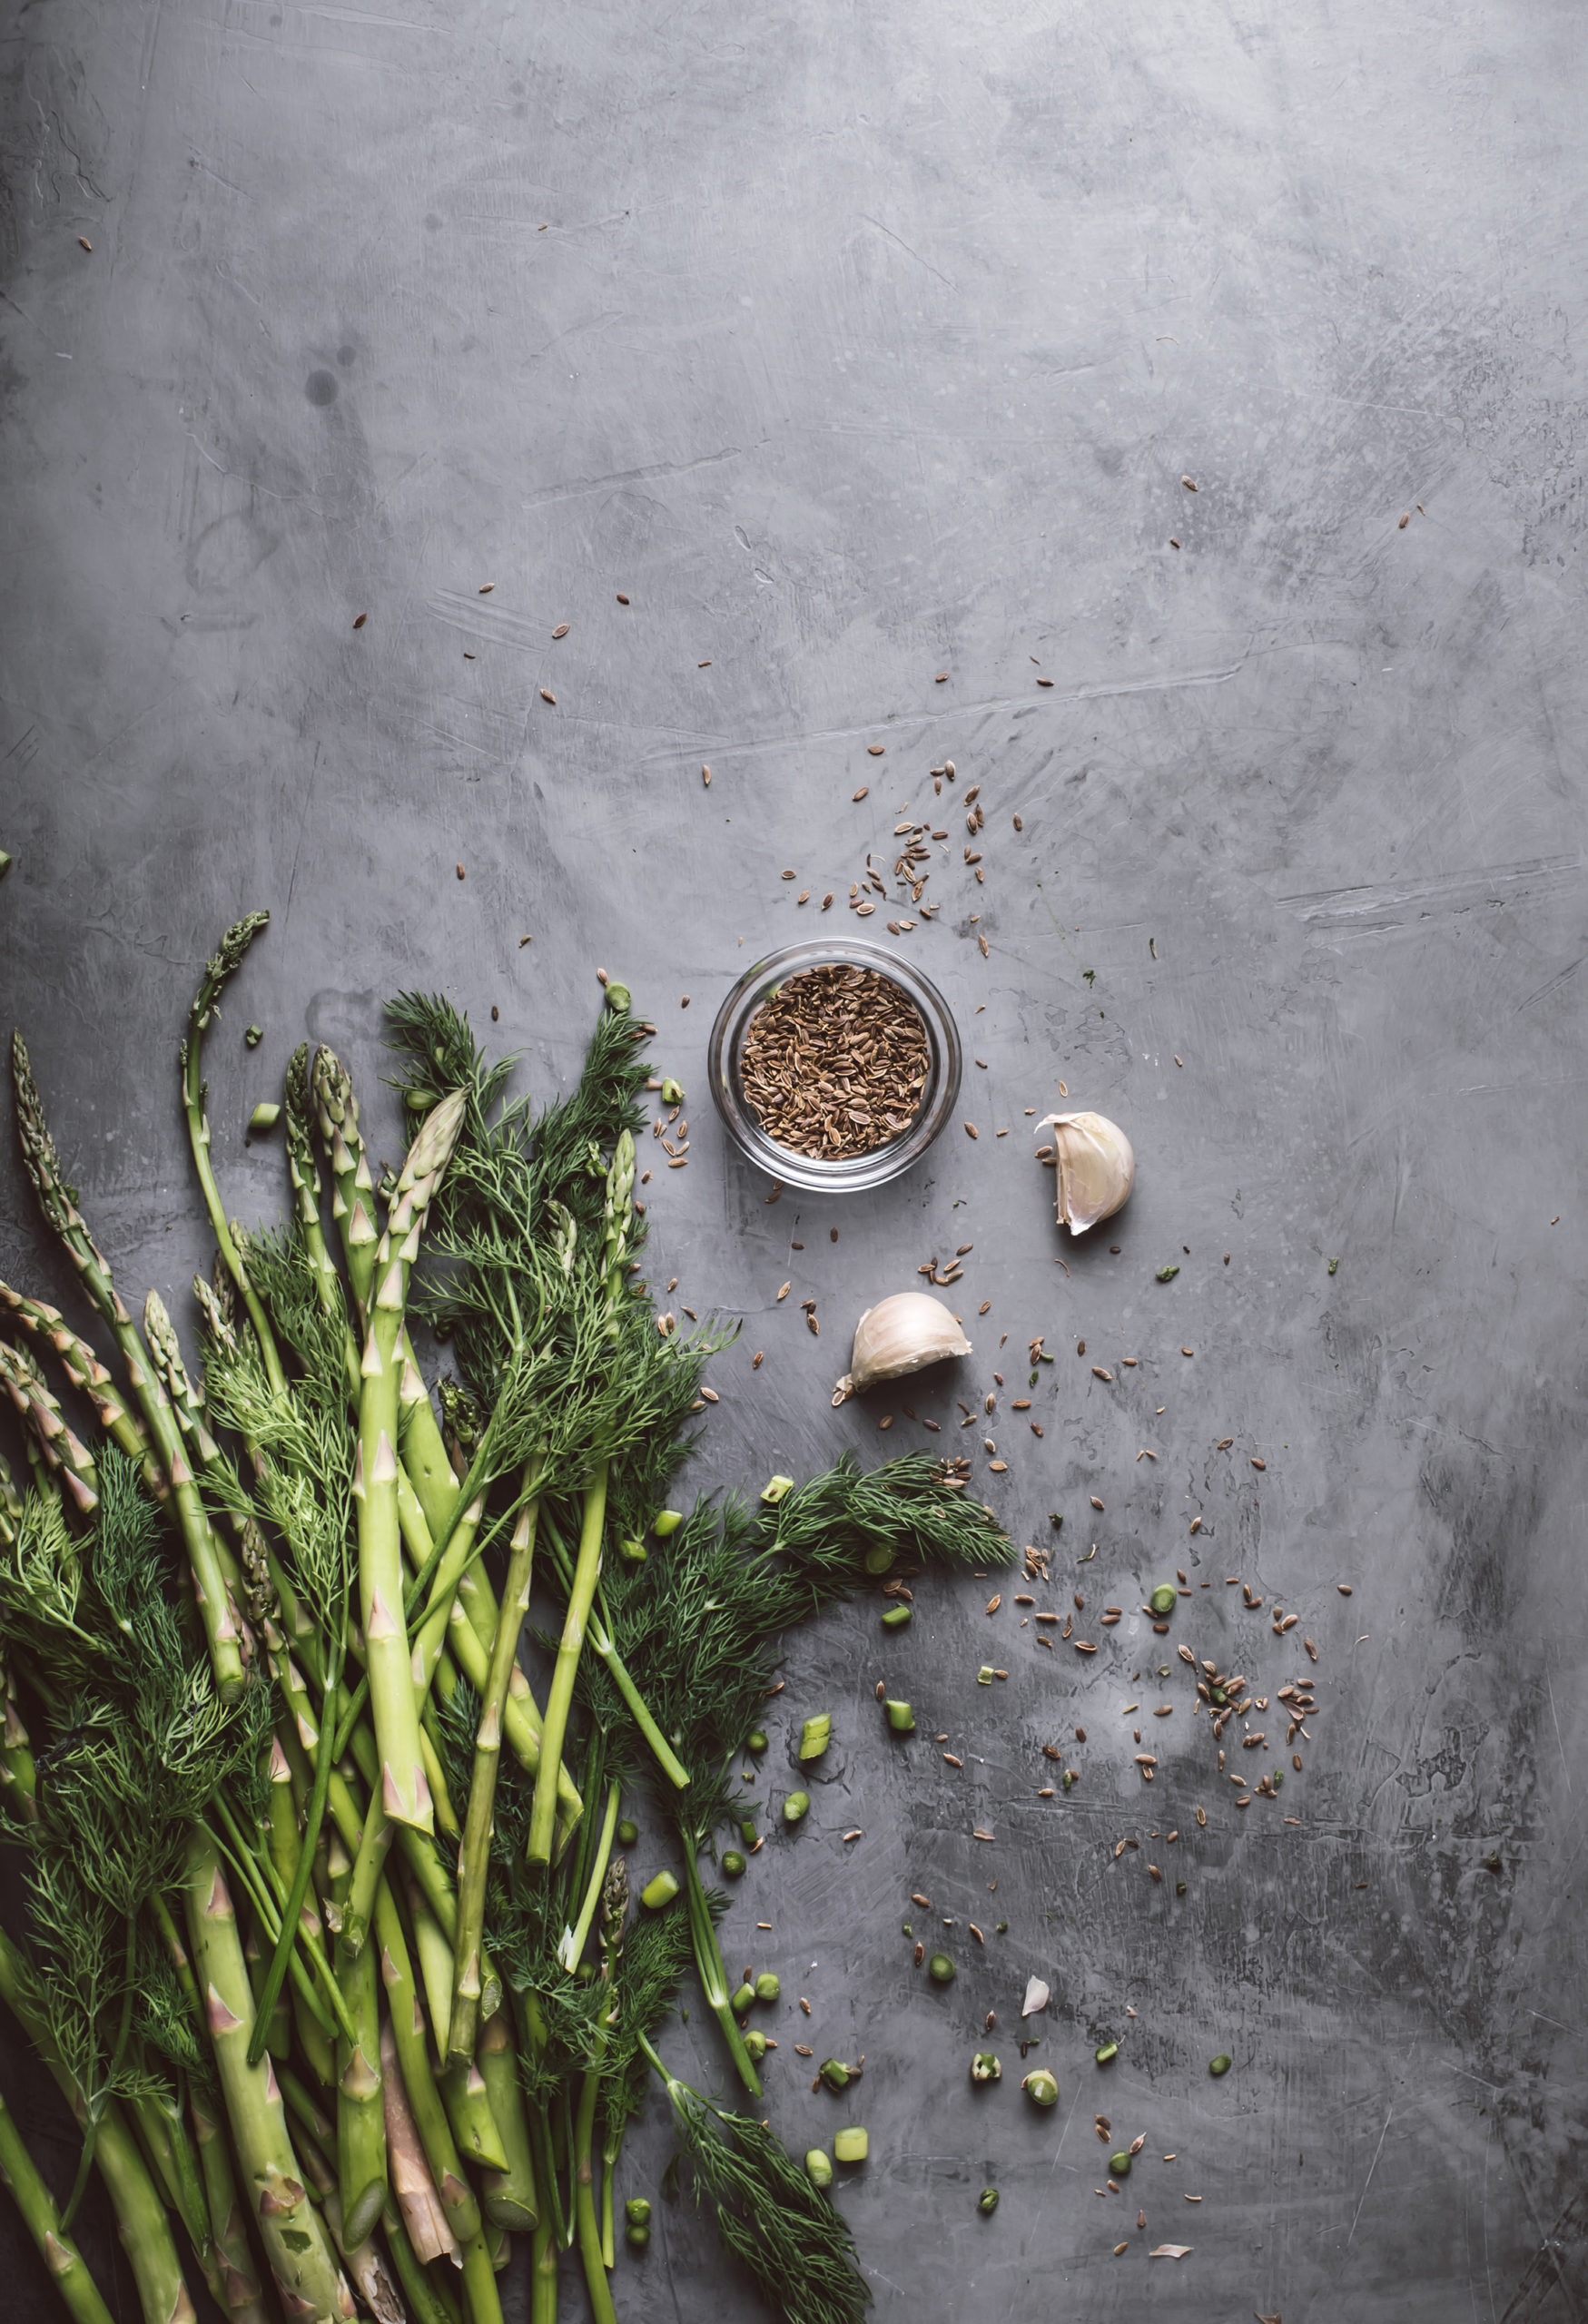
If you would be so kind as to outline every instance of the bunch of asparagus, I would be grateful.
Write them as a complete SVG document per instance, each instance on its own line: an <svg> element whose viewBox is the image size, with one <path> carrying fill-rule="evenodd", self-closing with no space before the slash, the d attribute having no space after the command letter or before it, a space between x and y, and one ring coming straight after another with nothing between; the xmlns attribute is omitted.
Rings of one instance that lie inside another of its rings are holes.
<svg viewBox="0 0 1588 2324"><path fill-rule="evenodd" d="M782 1629L914 1557L982 1563L1007 1545L924 1457L863 1476L852 1464L772 1502L661 1516L717 1332L676 1336L640 1281L634 1141L647 1071L624 990L612 986L575 1092L536 1115L444 1000L405 994L390 1011L412 1140L400 1170L376 1182L349 1072L326 1049L291 1059L282 1105L292 1211L285 1226L245 1232L227 1216L211 1160L202 1046L263 913L229 931L198 988L182 1053L182 1101L218 1255L197 1284L203 1363L193 1365L156 1295L133 1321L66 1181L20 1037L13 1066L24 1166L119 1362L114 1373L53 1306L0 1284L0 1378L23 1425L26 1482L0 1462L0 1638L5 1649L0 1832L23 1852L26 1941L0 1935L0 1988L84 2126L78 2181L58 2212L0 2104L0 2166L74 2315L105 2313L69 2231L92 2169L113 2204L149 2324L192 2316L184 2255L237 2324L352 2317L495 2324L511 2232L530 2237L532 2324L554 2324L561 2255L577 2248L592 2314L613 2319L614 2189L624 2130L660 2073L681 2141L725 2240L794 2324L855 2319L868 2301L843 2220L766 2130L668 2076L655 2043L692 1957L746 2090L761 2084L731 2008L701 1856L748 1810L728 1772L771 1678ZM676 1905L631 1916L626 1861L615 1848L623 1787L645 1771L676 1834L686 1878ZM561 1605L543 1711L519 1659L533 1581ZM410 1310L449 1341L458 1368L432 1404L407 1328ZM92 1446L56 1395L54 1375L96 1415Z"/></svg>

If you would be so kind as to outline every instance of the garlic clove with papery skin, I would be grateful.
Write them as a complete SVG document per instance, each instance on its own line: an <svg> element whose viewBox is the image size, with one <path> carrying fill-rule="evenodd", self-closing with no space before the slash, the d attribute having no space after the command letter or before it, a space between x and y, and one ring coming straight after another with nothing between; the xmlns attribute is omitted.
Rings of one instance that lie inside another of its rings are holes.
<svg viewBox="0 0 1588 2324"><path fill-rule="evenodd" d="M908 1375L943 1360L972 1352L956 1318L942 1303L923 1293L910 1292L891 1296L863 1314L856 1327L850 1371L836 1384L832 1401L834 1408L875 1383Z"/></svg>
<svg viewBox="0 0 1588 2324"><path fill-rule="evenodd" d="M1059 1219L1076 1236L1119 1211L1129 1196L1134 1180L1134 1154L1127 1136L1117 1125L1092 1111L1048 1116L1039 1128L1053 1128L1058 1185L1057 1207Z"/></svg>

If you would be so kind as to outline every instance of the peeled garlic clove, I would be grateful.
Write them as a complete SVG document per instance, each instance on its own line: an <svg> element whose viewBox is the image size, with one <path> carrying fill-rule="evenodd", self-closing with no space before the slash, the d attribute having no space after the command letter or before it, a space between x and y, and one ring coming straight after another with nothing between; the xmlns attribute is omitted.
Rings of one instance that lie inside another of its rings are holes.
<svg viewBox="0 0 1588 2324"><path fill-rule="evenodd" d="M905 1376L942 1360L971 1354L971 1346L956 1319L943 1304L926 1294L911 1292L891 1296L863 1313L856 1327L850 1371L837 1382L832 1400L834 1408L877 1382Z"/></svg>
<svg viewBox="0 0 1588 2324"><path fill-rule="evenodd" d="M1057 1206L1059 1219L1077 1236L1121 1208L1131 1192L1134 1176L1134 1156L1129 1141L1119 1127L1095 1112L1050 1115L1038 1127L1053 1128L1058 1184Z"/></svg>

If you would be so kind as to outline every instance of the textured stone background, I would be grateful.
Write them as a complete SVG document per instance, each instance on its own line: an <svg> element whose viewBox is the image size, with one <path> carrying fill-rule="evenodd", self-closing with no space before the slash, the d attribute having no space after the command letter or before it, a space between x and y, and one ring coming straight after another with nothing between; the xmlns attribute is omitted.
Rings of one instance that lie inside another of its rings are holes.
<svg viewBox="0 0 1588 2324"><path fill-rule="evenodd" d="M812 1998L817 2054L864 2053L871 2164L843 2192L883 2319L1284 2316L1287 2324L1551 2324L1588 2315L1578 1749L1584 1731L1582 1132L1583 399L1576 338L1587 212L1582 12L1502 0L1388 10L1360 0L1127 0L1114 7L472 5L469 0L46 0L6 12L0 103L6 555L0 574L0 982L120 1280L182 1297L200 1249L175 1103L174 1040L202 958L240 909L273 911L212 1056L218 1167L242 1216L281 1207L280 1157L241 1127L302 1034L330 1039L375 1083L383 995L442 984L553 1089L576 1068L605 966L626 974L691 1095L692 1164L653 1181L654 1276L744 1321L696 1471L712 1486L922 1438L892 1399L829 1411L855 1314L962 1241L975 1355L910 1400L947 1430L1044 1333L1039 1442L1004 1409L976 1478L1019 1541L1057 1542L1050 1604L1081 1590L1099 1655L1037 1649L1005 1590L926 1584L902 1641L862 1605L794 1644L786 1704L833 1709L838 1744L806 1828L757 1857L725 1945ZM981 888L945 800L935 922L902 939L952 1000L967 1041L967 1118L905 1184L843 1205L779 1204L724 1150L703 1083L711 1013L748 960L809 926L781 872L843 896L946 753L987 806ZM1135 1607L1180 1562L1194 1590L1175 1634L1277 1686L1315 1635L1322 1716L1279 1804L1242 1812ZM1139 1187L1115 1236L1060 1251L1029 1129L1063 1080L1133 1136ZM650 2257L616 2271L618 2311L709 2324L756 2312L690 2209L663 2206ZM965 2081L988 2006L1007 2066L1029 1970L1054 1986L1040 2052L1062 2085L1054 2114ZM898 1929L916 1886L961 1923L952 1992L925 1989ZM0 1268L64 1296L10 1164L0 1177ZM72 2134L6 2028L0 2074L63 2185ZM787 2006L770 2110L796 2151L840 2118L800 2077ZM1125 2196L1102 2198L1095 2109L1148 2144ZM11 2316L53 2315L46 2281L5 2216ZM912 1746L884 1747L870 1692L884 1671L922 1715ZM1040 1746L1081 1723L1077 1791L1045 1802ZM1159 1699L1159 1778L1142 1789L1123 1705ZM668 2147L659 2112L626 2150L626 2186L656 2190ZM1225 1575L1303 1617L1283 1647ZM131 2287L91 2206L87 2240L130 2318Z"/></svg>

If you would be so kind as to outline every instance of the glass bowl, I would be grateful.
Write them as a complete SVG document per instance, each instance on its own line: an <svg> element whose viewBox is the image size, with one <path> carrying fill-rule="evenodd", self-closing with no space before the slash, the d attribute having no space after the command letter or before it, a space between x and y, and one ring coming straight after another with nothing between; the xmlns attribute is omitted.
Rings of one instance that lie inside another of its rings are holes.
<svg viewBox="0 0 1588 2324"><path fill-rule="evenodd" d="M749 968L722 1002L713 1027L708 1049L708 1070L713 1099L730 1140L750 1162L785 1185L835 1193L869 1189L889 1182L909 1169L931 1146L952 1113L960 1088L962 1052L950 1008L933 984L908 960L878 947L859 942L814 940L780 949ZM787 978L803 971L833 966L872 970L889 980L912 1001L925 1028L930 1062L919 1109L907 1129L863 1156L829 1160L800 1155L774 1141L763 1128L745 1095L739 1061L751 1019Z"/></svg>

